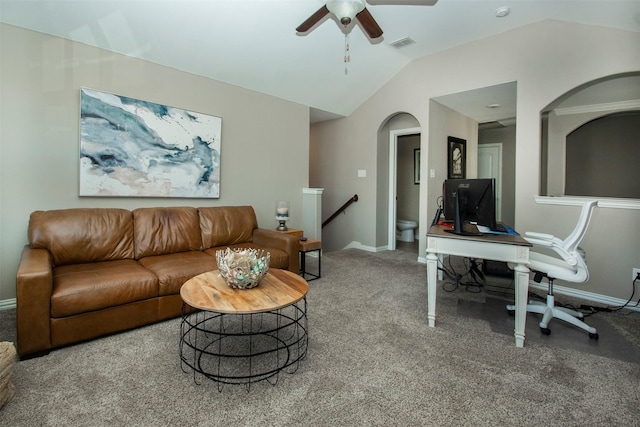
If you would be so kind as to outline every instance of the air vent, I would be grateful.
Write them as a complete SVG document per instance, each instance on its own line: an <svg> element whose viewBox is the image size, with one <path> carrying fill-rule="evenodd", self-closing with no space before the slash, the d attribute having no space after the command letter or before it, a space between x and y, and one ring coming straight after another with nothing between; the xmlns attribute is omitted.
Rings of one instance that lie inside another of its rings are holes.
<svg viewBox="0 0 640 427"><path fill-rule="evenodd" d="M390 45L398 49L402 48L404 47L415 43L415 40L414 40L409 37L405 37L390 43Z"/></svg>

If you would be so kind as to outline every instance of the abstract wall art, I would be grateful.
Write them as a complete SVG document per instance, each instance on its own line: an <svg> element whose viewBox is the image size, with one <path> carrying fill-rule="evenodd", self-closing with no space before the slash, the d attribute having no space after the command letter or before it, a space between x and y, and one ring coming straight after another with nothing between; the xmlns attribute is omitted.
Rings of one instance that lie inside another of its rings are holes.
<svg viewBox="0 0 640 427"><path fill-rule="evenodd" d="M80 196L153 197L219 198L220 178L221 118L89 89L81 88L80 129Z"/></svg>

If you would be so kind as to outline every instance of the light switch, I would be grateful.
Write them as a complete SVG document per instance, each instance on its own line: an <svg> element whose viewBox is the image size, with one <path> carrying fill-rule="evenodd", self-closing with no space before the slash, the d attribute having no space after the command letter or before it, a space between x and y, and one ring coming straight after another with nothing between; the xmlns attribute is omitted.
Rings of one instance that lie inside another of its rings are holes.
<svg viewBox="0 0 640 427"><path fill-rule="evenodd" d="M363 169L359 170L358 171L358 177L366 177L366 170L361 170Z"/></svg>
<svg viewBox="0 0 640 427"><path fill-rule="evenodd" d="M435 178L436 174L435 169L430 169L430 178Z"/></svg>

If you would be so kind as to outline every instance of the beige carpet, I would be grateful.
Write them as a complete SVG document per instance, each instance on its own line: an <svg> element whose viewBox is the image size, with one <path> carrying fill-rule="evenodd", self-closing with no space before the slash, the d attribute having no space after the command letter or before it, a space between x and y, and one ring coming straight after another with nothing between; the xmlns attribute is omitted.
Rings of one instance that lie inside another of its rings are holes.
<svg viewBox="0 0 640 427"><path fill-rule="evenodd" d="M513 320L503 309L503 302L483 292L476 295L461 288L451 293L438 289L437 328L426 327L426 266L416 263L417 254L397 251L374 254L351 249L323 255L323 278L309 283L308 308L310 336L308 355L294 374L281 374L275 387L265 382L252 385L249 393L243 386L227 386L220 392L211 380L196 386L192 375L181 371L178 352L179 319L57 350L46 356L17 363L14 371L15 396L0 413L0 424L10 426L268 426L331 425L354 426L539 426L543 425L572 426L639 425L640 391L640 316L606 313L590 317L600 330L600 340L596 342L581 332L553 326L551 337L541 336L532 315L528 319L526 348L520 349L514 347ZM15 311L0 312L0 341L15 339ZM571 340L560 342L558 338L571 331Z"/></svg>

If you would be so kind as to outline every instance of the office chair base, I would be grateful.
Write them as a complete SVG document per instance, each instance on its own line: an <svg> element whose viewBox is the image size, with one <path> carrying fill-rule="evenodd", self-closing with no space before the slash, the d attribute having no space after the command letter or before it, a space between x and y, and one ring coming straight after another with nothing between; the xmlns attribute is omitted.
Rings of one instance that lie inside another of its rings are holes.
<svg viewBox="0 0 640 427"><path fill-rule="evenodd" d="M527 312L542 314L542 319L539 324L542 333L549 336L551 332L548 326L549 322L554 318L558 318L584 330L589 333L589 337L598 341L599 336L596 329L588 325L581 320L584 316L581 312L563 307L555 307L554 295L547 295L547 299L546 304L538 301L530 301L526 308ZM510 312L515 312L515 305L508 305L506 309Z"/></svg>

